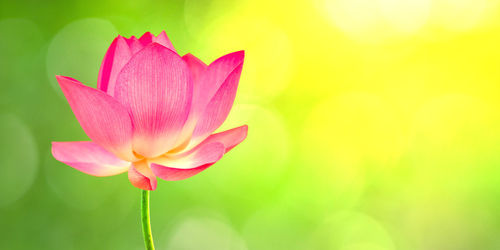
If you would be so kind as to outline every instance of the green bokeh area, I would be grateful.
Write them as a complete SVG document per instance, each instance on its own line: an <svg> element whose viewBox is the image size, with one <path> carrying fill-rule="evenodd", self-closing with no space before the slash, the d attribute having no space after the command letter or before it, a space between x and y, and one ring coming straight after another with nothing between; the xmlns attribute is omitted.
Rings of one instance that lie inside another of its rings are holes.
<svg viewBox="0 0 500 250"><path fill-rule="evenodd" d="M248 123L249 137L211 168L193 178L176 182L158 181L158 187L151 195L152 230L157 250L500 250L500 52L500 5L495 1L480 1L483 7L467 8L475 0L464 0L455 7L453 1L433 0L407 15L408 6L385 0L357 0L354 8L349 0L281 1L257 0L193 0L147 1L88 0L64 1L0 0L0 249L75 250L144 249L140 224L140 190L130 184L126 174L102 178L86 175L54 159L51 154L51 141L88 141L55 80L55 75L71 76L94 88L100 64L108 46L116 35L139 36L148 30L157 35L164 29L180 54L191 53L208 63L227 53L244 49L246 57L235 105L221 131ZM380 9L366 12L366 6L372 7L380 1Z"/></svg>

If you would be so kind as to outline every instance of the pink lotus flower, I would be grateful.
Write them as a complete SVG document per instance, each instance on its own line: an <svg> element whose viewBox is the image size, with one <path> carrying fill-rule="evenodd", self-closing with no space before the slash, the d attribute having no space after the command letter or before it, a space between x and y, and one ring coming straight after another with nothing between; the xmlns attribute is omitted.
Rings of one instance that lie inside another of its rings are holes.
<svg viewBox="0 0 500 250"><path fill-rule="evenodd" d="M240 51L228 54L207 65L191 54L179 56L164 31L156 37L148 32L138 39L134 37L126 38L119 36L115 38L108 50L101 65L96 89L89 87L70 77L56 76L61 88L81 126L91 141L69 142L52 142L52 154L56 159L84 173L96 176L110 176L128 171L129 180L136 187L146 190L155 190L157 185L157 177L168 181L181 180L195 175L208 168L220 159L226 153L245 139L247 134L247 125L212 134L225 120L233 104L244 59L244 52Z"/></svg>

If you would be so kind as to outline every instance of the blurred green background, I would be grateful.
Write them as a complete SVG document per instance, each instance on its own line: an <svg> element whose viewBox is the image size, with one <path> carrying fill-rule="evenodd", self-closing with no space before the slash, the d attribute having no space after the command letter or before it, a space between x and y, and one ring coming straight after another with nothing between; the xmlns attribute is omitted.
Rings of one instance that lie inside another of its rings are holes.
<svg viewBox="0 0 500 250"><path fill-rule="evenodd" d="M42 1L28 0L16 1L0 0L0 182L0 249L12 250L19 249L143 249L139 217L140 190L129 184L126 174L104 178L91 177L54 160L50 153L50 142L87 140L55 81L55 74L71 76L95 88L98 69L107 48L117 34L128 36L165 30L181 54L190 52L208 63L226 53L242 49L247 52L236 103L223 128L249 124L249 137L209 170L187 180L176 182L159 181L158 189L151 194L153 232L157 249L182 250L474 250L500 250L500 0L311 0L281 1L257 0L192 0L154 1L110 0Z"/></svg>

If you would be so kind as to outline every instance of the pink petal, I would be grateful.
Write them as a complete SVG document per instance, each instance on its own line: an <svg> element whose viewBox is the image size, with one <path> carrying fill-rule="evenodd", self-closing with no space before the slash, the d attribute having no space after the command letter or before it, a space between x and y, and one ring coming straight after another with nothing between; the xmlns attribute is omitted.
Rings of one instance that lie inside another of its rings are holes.
<svg viewBox="0 0 500 250"><path fill-rule="evenodd" d="M157 186L157 181L156 177L153 173L149 167L147 162L145 161L142 161L138 162L134 162L130 168L128 172L128 175L129 179L133 186L145 190L155 190Z"/></svg>
<svg viewBox="0 0 500 250"><path fill-rule="evenodd" d="M132 54L133 55L140 51L141 50L145 47L135 36L131 36L129 39L125 38Z"/></svg>
<svg viewBox="0 0 500 250"><path fill-rule="evenodd" d="M190 169L182 169L167 167L157 164L152 163L154 164L151 164L152 169L157 173L160 178L167 181L174 181L183 180L191 177L203 171L212 165L213 165L213 163Z"/></svg>
<svg viewBox="0 0 500 250"><path fill-rule="evenodd" d="M195 145L206 138L224 122L228 115L232 107L236 93L243 64L241 64L233 70L228 76L202 112L199 116L196 126L194 130L190 144L191 146Z"/></svg>
<svg viewBox="0 0 500 250"><path fill-rule="evenodd" d="M124 107L110 96L99 90L91 88L82 84L76 80L68 77L56 76L61 88L69 103L77 119L85 132L91 140L122 159L132 161L136 159L132 151L132 123L129 115Z"/></svg>
<svg viewBox="0 0 500 250"><path fill-rule="evenodd" d="M130 167L130 162L124 161L118 158L95 143L87 141L80 141L78 142L52 142L52 155L58 160L86 174L97 176L110 176L119 174L125 172Z"/></svg>
<svg viewBox="0 0 500 250"><path fill-rule="evenodd" d="M210 64L204 72L197 83L195 90L195 94L194 98L193 105L195 105L194 111L197 115L204 112L206 106L223 84L230 75L236 70L242 66L244 58L244 51L238 51L223 56L219 58Z"/></svg>
<svg viewBox="0 0 500 250"><path fill-rule="evenodd" d="M223 144L218 142L214 142L201 145L186 153L174 158L162 157L151 160L151 168L155 175L165 180L172 181L185 179L194 176L212 165L222 157L225 151L225 148Z"/></svg>
<svg viewBox="0 0 500 250"><path fill-rule="evenodd" d="M138 40L142 45L144 47L152 43L156 43L160 44L169 49L175 52L176 52L175 48L174 47L165 32L166 31L162 31L156 38L151 32L147 32L142 35Z"/></svg>
<svg viewBox="0 0 500 250"><path fill-rule="evenodd" d="M110 46L102 62L98 77L97 88L108 93L109 95L113 95L115 84L116 78L118 74L125 64L129 61L132 56L132 54L126 40L121 36L117 36L114 40Z"/></svg>
<svg viewBox="0 0 500 250"><path fill-rule="evenodd" d="M248 127L247 125L243 125L243 126L238 127L228 130L214 134L213 134L203 141L201 144L213 143L214 142L219 142L223 144L225 148L225 153L226 153L243 141L247 136L248 131Z"/></svg>
<svg viewBox="0 0 500 250"><path fill-rule="evenodd" d="M196 84L200 78L202 74L206 69L208 66L202 61L193 55L189 53L185 55L182 58L187 64L189 68L194 82L195 82L195 86L194 90L196 90L197 85Z"/></svg>
<svg viewBox="0 0 500 250"><path fill-rule="evenodd" d="M147 32L143 34L139 39L139 40L143 46L146 46L152 43L154 38L154 36L151 32Z"/></svg>
<svg viewBox="0 0 500 250"><path fill-rule="evenodd" d="M190 70L193 81L193 101L200 99L201 93L204 89L199 86L203 85L198 81L200 81L200 77L204 72L208 66L203 62L199 59L192 55L188 53L182 57L188 66ZM191 106L191 110L188 118L184 126L179 139L178 143L176 143L177 147L174 151L178 151L184 149L188 144L189 140L196 125L196 121L198 116L194 110L196 107L194 101Z"/></svg>
<svg viewBox="0 0 500 250"><path fill-rule="evenodd" d="M160 44L173 51L177 53L173 45L167 35L165 31L162 31L157 37L153 38L153 42L159 43Z"/></svg>
<svg viewBox="0 0 500 250"><path fill-rule="evenodd" d="M242 65L245 57L245 51L241 50L222 56L210 64L207 69L201 80L202 84L204 84L202 93L206 93L205 94L202 99L206 100L207 103L215 94L220 87L228 77L234 70Z"/></svg>
<svg viewBox="0 0 500 250"><path fill-rule="evenodd" d="M118 76L115 92L115 98L124 105L131 115L134 126L133 137L133 149L139 154L149 158L155 157L164 153L174 147L189 114L192 98L193 85L189 71L185 62L174 52L156 43L152 43L138 53L127 63Z"/></svg>
<svg viewBox="0 0 500 250"><path fill-rule="evenodd" d="M237 73L241 73L241 69L244 57L244 51L238 51L221 57L213 62L207 67L202 61L190 54L186 54L183 58L189 65L192 74L195 79L193 91L193 101L189 117L183 130L182 135L178 143L178 147L174 151L176 152L192 148L214 131L216 129L198 132L200 134L194 135L193 132L199 121L205 114L202 112L206 112L207 104L209 103L228 77ZM190 137L196 136L193 141ZM235 83L237 87L238 80Z"/></svg>
<svg viewBox="0 0 500 250"><path fill-rule="evenodd" d="M126 41L128 46L132 46L131 45L134 41L138 41L138 39L134 36L132 36L129 38L124 37L124 38Z"/></svg>

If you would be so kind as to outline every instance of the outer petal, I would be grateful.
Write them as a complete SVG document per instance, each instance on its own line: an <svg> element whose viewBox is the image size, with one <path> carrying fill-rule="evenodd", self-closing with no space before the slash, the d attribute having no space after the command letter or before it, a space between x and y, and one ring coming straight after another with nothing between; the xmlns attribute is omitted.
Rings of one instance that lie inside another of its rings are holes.
<svg viewBox="0 0 500 250"><path fill-rule="evenodd" d="M188 144L193 131L195 127L198 116L194 110L197 108L196 101L200 99L201 93L204 88L202 88L203 84L200 82L200 78L208 66L202 61L191 54L188 53L182 57L188 66L193 80L193 102L191 106L191 110L188 118L184 126L178 141L177 146L173 151L178 151L184 149Z"/></svg>
<svg viewBox="0 0 500 250"><path fill-rule="evenodd" d="M58 160L86 174L97 176L109 176L119 174L127 171L131 163L120 159L93 142L83 141L78 142L52 142L52 155Z"/></svg>
<svg viewBox="0 0 500 250"><path fill-rule="evenodd" d="M140 51L141 50L145 47L135 36L131 36L129 39L125 38L132 54L133 55Z"/></svg>
<svg viewBox="0 0 500 250"><path fill-rule="evenodd" d="M125 64L129 61L132 56L132 54L126 40L121 36L117 36L114 40L110 46L102 62L98 77L97 88L108 93L109 95L113 95L116 79L118 74Z"/></svg>
<svg viewBox="0 0 500 250"><path fill-rule="evenodd" d="M162 31L157 37L153 38L153 42L159 43L160 44L173 51L177 53L173 45L167 35L165 31Z"/></svg>
<svg viewBox="0 0 500 250"><path fill-rule="evenodd" d="M132 36L129 38L124 37L124 38L126 41L128 46L131 46L134 41L138 41L138 39L134 36Z"/></svg>
<svg viewBox="0 0 500 250"><path fill-rule="evenodd" d="M215 163L222 157L225 151L225 148L223 144L218 142L209 143L203 144L186 153L174 158L162 157L151 160L151 169L157 176L165 180L172 181L186 179L199 173Z"/></svg>
<svg viewBox="0 0 500 250"><path fill-rule="evenodd" d="M241 64L231 72L222 85L205 108L204 112L200 114L189 145L188 148L197 144L206 138L224 122L228 115L232 107L236 93L242 68L242 64Z"/></svg>
<svg viewBox="0 0 500 250"><path fill-rule="evenodd" d="M153 34L151 32L147 32L143 34L139 39L140 42L145 46L146 46L152 43L154 38L155 38Z"/></svg>
<svg viewBox="0 0 500 250"><path fill-rule="evenodd" d="M247 136L248 132L248 128L247 124L242 126L238 127L228 130L214 134L210 136L201 143L202 144L212 143L215 142L219 142L223 144L225 148L225 153L226 153L243 141Z"/></svg>
<svg viewBox="0 0 500 250"><path fill-rule="evenodd" d="M119 74L116 85L115 98L125 106L131 115L134 126L133 145L135 152L150 158L163 154L173 147L177 141L188 116L192 99L192 82L189 70L183 60L174 52L156 43L149 45L132 57Z"/></svg>
<svg viewBox="0 0 500 250"><path fill-rule="evenodd" d="M141 162L137 162L133 163L128 172L128 176L130 181L132 185L138 188L146 190L155 190L157 186L157 181L156 177L148 166L148 163L145 161L139 161Z"/></svg>
<svg viewBox="0 0 500 250"><path fill-rule="evenodd" d="M195 79L193 91L193 101L189 117L183 130L181 139L179 140L177 148L172 151L176 152L191 149L213 132L226 118L223 113L217 114L213 112L207 115L206 112L215 111L215 109L224 108L230 100L229 111L235 96L231 97L230 95L235 95L244 58L244 51L238 51L221 57L213 62L207 67L202 61L190 54L186 54L183 58L188 64L194 79ZM201 127L200 122L200 118L202 123L212 127ZM212 102L210 109L206 109L209 102ZM205 124L210 120L215 124ZM220 102L222 97L227 102ZM220 116L207 117L212 115L218 115ZM220 109L221 113L226 110ZM234 91L234 93L226 92L228 91ZM218 93L218 98L214 98ZM196 126L198 130L194 131ZM228 84L224 84L227 80ZM222 122L218 121L222 119Z"/></svg>
<svg viewBox="0 0 500 250"><path fill-rule="evenodd" d="M176 51L174 47L165 32L166 31L162 31L156 38L151 32L147 32L145 33L138 39L143 46L146 46L152 43L156 43L160 44L169 49L175 52L177 52Z"/></svg>
<svg viewBox="0 0 500 250"><path fill-rule="evenodd" d="M189 53L185 55L182 58L187 64L190 70L193 80L195 84L194 92L199 92L197 87L199 86L197 85L202 74L207 68L208 66L202 61L193 55ZM198 83L201 84L203 83Z"/></svg>
<svg viewBox="0 0 500 250"><path fill-rule="evenodd" d="M137 159L132 152L132 125L130 117L125 108L110 96L99 90L88 87L73 79L68 77L57 76L57 79L77 119L85 132L91 140L115 155L123 159L131 161Z"/></svg>
<svg viewBox="0 0 500 250"><path fill-rule="evenodd" d="M204 72L200 78L199 83L196 87L193 105L195 105L195 113L198 114L202 113L209 102L224 83L229 76L239 67L241 72L241 67L243 63L244 57L244 51L238 51L223 56L212 62Z"/></svg>

